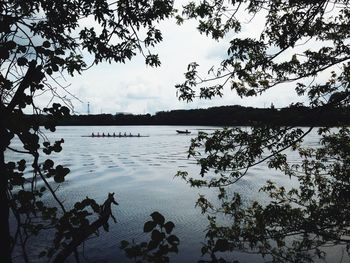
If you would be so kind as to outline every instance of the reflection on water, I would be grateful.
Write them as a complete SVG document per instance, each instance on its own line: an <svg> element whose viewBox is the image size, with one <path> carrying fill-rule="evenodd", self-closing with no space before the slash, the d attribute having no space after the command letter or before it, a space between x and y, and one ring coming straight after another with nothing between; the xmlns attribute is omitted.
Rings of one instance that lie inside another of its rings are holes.
<svg viewBox="0 0 350 263"><path fill-rule="evenodd" d="M94 238L85 243L85 254L88 260L93 262L105 260L109 262L128 262L119 248L120 241L124 239L130 240L134 238L140 240L145 237L142 233L143 225L153 211L160 211L166 219L174 222L176 226L174 232L180 239L179 254L172 258L172 262L196 262L200 257L200 244L204 239L204 231L206 227L207 221L194 206L199 193L198 189L189 188L181 179L173 179L178 170L185 170L192 174L198 174L199 170L194 161L187 159L187 151L191 137L196 135L198 129L208 129L212 127L185 127L192 131L192 135L179 135L174 131L181 128L173 126L136 126L100 127L88 126L84 127L58 127L57 132L47 135L51 139L57 139L64 138L63 151L52 156L54 161L70 168L71 172L57 194L68 206L88 196L102 202L109 192L115 192L119 206L114 209L118 224L111 223L109 232L100 231L100 237ZM251 170L249 174L235 185L232 190L244 193L245 200L251 200L259 197L258 190L267 179L278 181L288 185L291 181L271 170L267 170L263 165ZM149 137L119 138L108 137L100 138L80 137L84 135L89 135L93 133L127 133L149 135ZM251 262L252 258L248 258L244 255L237 253L235 258L243 262ZM308 144L313 144L318 141L316 134L308 136ZM8 153L8 158L13 160L13 153ZM206 191L209 196L214 193Z"/></svg>

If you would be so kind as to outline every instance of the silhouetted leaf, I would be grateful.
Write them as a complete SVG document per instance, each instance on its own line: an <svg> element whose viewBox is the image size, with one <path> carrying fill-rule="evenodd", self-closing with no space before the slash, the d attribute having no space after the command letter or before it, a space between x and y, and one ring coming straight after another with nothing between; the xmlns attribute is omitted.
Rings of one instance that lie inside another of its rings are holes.
<svg viewBox="0 0 350 263"><path fill-rule="evenodd" d="M161 231L156 230L153 230L151 235L151 239L159 243L164 239L165 235L166 234L159 232Z"/></svg>
<svg viewBox="0 0 350 263"><path fill-rule="evenodd" d="M144 225L144 229L142 230L146 233L150 232L156 227L156 223L153 221L147 221Z"/></svg>
<svg viewBox="0 0 350 263"><path fill-rule="evenodd" d="M53 167L54 166L54 162L50 159L48 159L44 162L43 167L44 168L42 169L47 170Z"/></svg>
<svg viewBox="0 0 350 263"><path fill-rule="evenodd" d="M44 41L42 45L43 47L48 48L49 48L51 44L50 43L49 41Z"/></svg>
<svg viewBox="0 0 350 263"><path fill-rule="evenodd" d="M173 222L169 221L168 222L164 224L164 228L165 228L167 234L170 234L175 226Z"/></svg>
<svg viewBox="0 0 350 263"><path fill-rule="evenodd" d="M224 239L218 239L215 244L214 251L218 251L223 252L228 250L229 249L229 245L228 240Z"/></svg>
<svg viewBox="0 0 350 263"><path fill-rule="evenodd" d="M18 162L18 170L20 171L24 171L26 166L26 162L23 158L22 160Z"/></svg>
<svg viewBox="0 0 350 263"><path fill-rule="evenodd" d="M163 215L162 215L158 212L153 212L151 215L151 216L153 220L156 224L163 225L165 221L165 219Z"/></svg>
<svg viewBox="0 0 350 263"><path fill-rule="evenodd" d="M55 174L54 179L56 183L61 183L65 181L63 180L65 180L63 175L61 174L57 175L56 176Z"/></svg>
<svg viewBox="0 0 350 263"><path fill-rule="evenodd" d="M21 57L17 59L17 63L19 66L23 66L27 64L28 62L28 61L25 57Z"/></svg>
<svg viewBox="0 0 350 263"><path fill-rule="evenodd" d="M174 246L174 245L178 245L180 241L178 237L174 235L170 235L167 239L167 240L170 244Z"/></svg>
<svg viewBox="0 0 350 263"><path fill-rule="evenodd" d="M150 240L147 247L149 249L147 250L152 250L157 248L159 244L160 243L154 240Z"/></svg>

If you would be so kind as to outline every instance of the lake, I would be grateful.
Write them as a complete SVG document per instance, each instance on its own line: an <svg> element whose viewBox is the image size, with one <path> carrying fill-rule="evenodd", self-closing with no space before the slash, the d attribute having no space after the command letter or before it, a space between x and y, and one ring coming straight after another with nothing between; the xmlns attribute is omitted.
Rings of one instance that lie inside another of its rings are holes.
<svg viewBox="0 0 350 263"><path fill-rule="evenodd" d="M115 206L113 211L118 222L115 224L110 220L110 229L108 233L101 229L99 237L94 237L85 242L83 262L131 262L124 255L123 251L119 249L120 241L124 239L131 241L134 237L136 241L146 240L147 236L143 233L143 224L150 219L149 215L154 211L158 211L175 224L174 234L180 238L179 254L171 256L171 262L195 262L201 258L200 248L204 238L207 220L194 205L199 193L204 193L210 196L216 194L211 190L200 190L191 188L180 179L173 177L178 170L187 171L192 175L198 174L199 169L194 160L187 159L187 152L191 139L201 130L208 132L214 131L215 127L185 127L192 133L188 135L177 134L175 130L185 128L173 126L76 126L74 127L58 127L55 133L46 132L47 137L51 140L64 138L63 151L50 157L57 163L69 167L71 171L57 193L60 199L69 207L87 196L101 203L106 198L108 193L114 192L119 206ZM234 185L233 190L243 193L245 200L252 200L260 198L258 190L267 180L273 180L288 186L294 182L272 170L268 170L263 164L253 168L241 181ZM121 133L146 135L150 137L118 138L90 138L81 136L93 133ZM253 256L248 257L244 254L237 253L234 257L242 262L260 262L261 258ZM319 137L315 131L306 138L306 145L316 145ZM40 252L46 244L34 241L30 253ZM7 158L24 158L12 153L7 153ZM296 154L290 154L292 162ZM20 146L15 141L13 147ZM47 158L42 154L42 162ZM16 260L21 263L20 258Z"/></svg>

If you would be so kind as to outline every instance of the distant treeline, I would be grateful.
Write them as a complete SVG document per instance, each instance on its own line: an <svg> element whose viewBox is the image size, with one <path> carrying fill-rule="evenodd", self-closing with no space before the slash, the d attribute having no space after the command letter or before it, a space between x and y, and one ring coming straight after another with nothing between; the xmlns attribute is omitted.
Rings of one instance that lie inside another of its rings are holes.
<svg viewBox="0 0 350 263"><path fill-rule="evenodd" d="M145 114L140 115L126 114L120 114L74 115L67 119L60 121L58 125L197 125L230 126L240 126L265 124L278 125L318 126L331 126L350 125L350 108L322 109L311 109L307 107L292 107L279 109L271 108L261 108L245 107L236 105L234 106L224 106L205 109L177 110L157 112L155 115ZM45 122L45 116L41 116L41 122Z"/></svg>

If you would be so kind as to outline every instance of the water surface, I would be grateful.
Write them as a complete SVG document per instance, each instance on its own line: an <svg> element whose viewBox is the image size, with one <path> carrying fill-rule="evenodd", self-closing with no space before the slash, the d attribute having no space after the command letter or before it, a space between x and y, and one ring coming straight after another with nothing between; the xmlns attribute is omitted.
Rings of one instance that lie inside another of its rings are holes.
<svg viewBox="0 0 350 263"><path fill-rule="evenodd" d="M134 239L138 241L145 240L146 236L142 232L144 222L149 220L149 215L154 211L158 211L164 215L166 219L174 222L176 227L173 232L180 238L179 254L172 257L171 262L196 262L201 256L200 250L204 237L207 220L194 205L199 193L204 193L211 197L215 194L215 190L200 190L191 188L180 179L173 177L178 170L187 171L192 175L198 174L199 168L193 160L187 158L187 152L190 141L200 130L213 131L215 127L203 127L195 126L186 128L191 131L191 135L178 135L175 130L185 128L173 126L76 126L74 127L58 127L56 133L47 133L48 138L54 140L64 138L63 151L50 157L57 163L69 167L71 171L57 193L68 207L87 196L101 203L106 198L108 193L114 192L119 206L113 208L118 222L115 224L110 221L110 230L107 234L101 229L99 237L93 238L85 242L83 262L129 262L119 248L120 241L124 239L129 240ZM235 184L232 190L242 193L247 201L261 198L258 189L268 180L273 180L290 187L294 182L272 170L268 170L263 164L257 167L252 168L247 176ZM118 138L109 137L99 138L81 137L90 133L111 134L128 133L146 135L150 137ZM243 254L237 253L234 257L242 262L262 261L260 257L248 257ZM316 144L318 140L317 134L313 133L307 137L307 144L311 146ZM45 246L45 242L40 242L41 246L36 245L32 251L40 251ZM297 157L290 153L290 161ZM46 158L43 154L42 161Z"/></svg>

